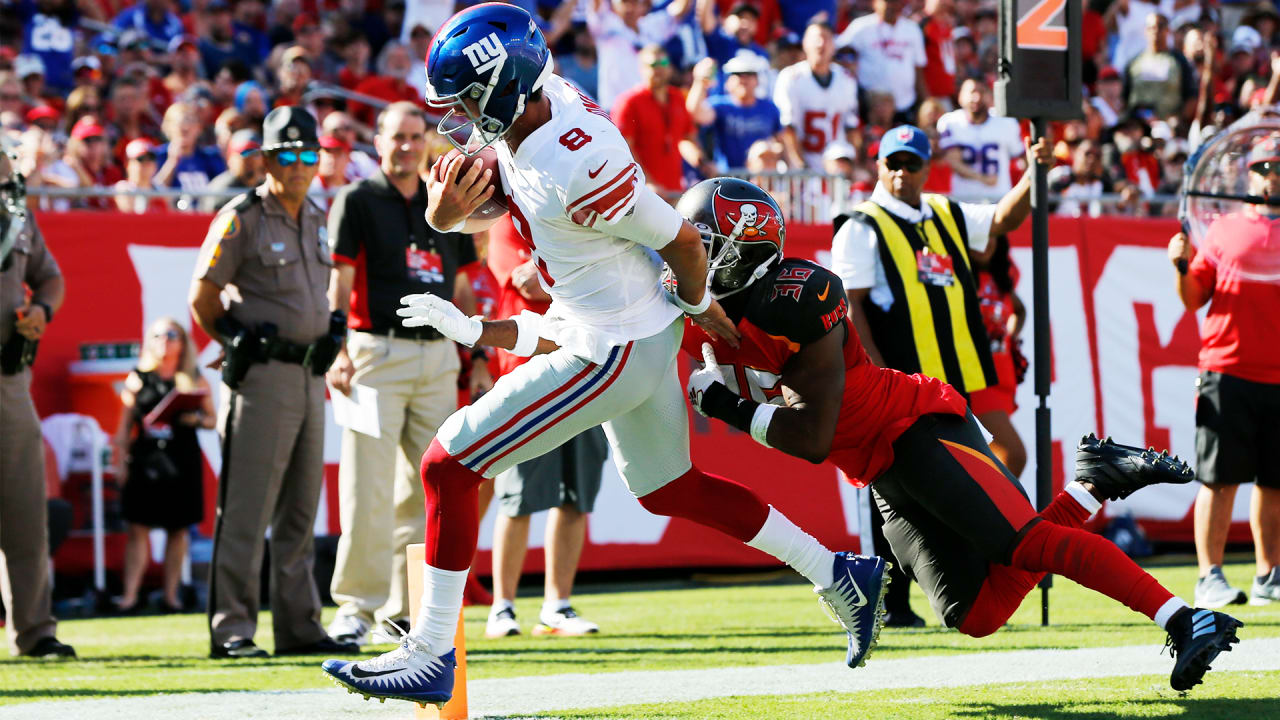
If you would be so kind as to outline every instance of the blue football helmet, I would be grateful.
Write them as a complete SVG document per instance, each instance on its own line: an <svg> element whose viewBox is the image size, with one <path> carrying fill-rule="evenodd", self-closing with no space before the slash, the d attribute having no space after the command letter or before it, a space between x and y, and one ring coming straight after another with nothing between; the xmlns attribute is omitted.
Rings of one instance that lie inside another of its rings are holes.
<svg viewBox="0 0 1280 720"><path fill-rule="evenodd" d="M449 19L433 37L427 58L427 102L430 107L448 111L437 127L463 154L471 156L500 139L524 111L528 97L543 85L552 72L552 60L544 37L531 16L522 8L502 3L483 3L459 12Z"/></svg>

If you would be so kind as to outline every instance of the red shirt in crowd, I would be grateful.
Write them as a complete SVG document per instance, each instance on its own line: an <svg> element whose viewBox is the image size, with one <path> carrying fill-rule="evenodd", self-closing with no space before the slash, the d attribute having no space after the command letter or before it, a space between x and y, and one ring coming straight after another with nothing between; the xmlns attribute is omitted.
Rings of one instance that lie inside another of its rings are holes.
<svg viewBox="0 0 1280 720"><path fill-rule="evenodd" d="M421 106L426 106L419 92L403 81L393 78L375 75L370 75L362 80L355 86L354 91L391 102L403 100L413 102ZM353 116L360 122L372 126L376 118L376 113L371 107L358 103L352 103L351 107Z"/></svg>
<svg viewBox="0 0 1280 720"><path fill-rule="evenodd" d="M498 295L497 304L490 317L495 320L510 318L526 309L539 314L545 313L551 303L530 301L518 292L510 279L515 268L529 261L531 257L531 248L515 229L509 214L502 217L489 231L487 262ZM509 372L531 358L518 356L502 349L495 349L495 354L490 361L490 373L495 379Z"/></svg>
<svg viewBox="0 0 1280 720"><path fill-rule="evenodd" d="M642 84L617 97L612 113L612 119L631 146L636 160L644 171L648 181L666 191L677 192L683 190L681 157L678 150L679 142L689 136L693 128L692 120L685 107L685 94L675 86L667 88L667 102L660 102L652 90Z"/></svg>
<svg viewBox="0 0 1280 720"><path fill-rule="evenodd" d="M927 62L924 71L924 75L928 96L951 98L955 93L955 61L952 40L952 26L950 21L940 16L927 17L922 24Z"/></svg>
<svg viewBox="0 0 1280 720"><path fill-rule="evenodd" d="M1197 254L1190 264L1188 273L1206 288L1213 288L1207 316L1200 330L1202 344L1199 359L1199 369L1218 372L1256 382L1280 384L1280 321L1280 281L1280 217L1268 217L1248 208L1242 212L1222 216L1211 224Z"/></svg>

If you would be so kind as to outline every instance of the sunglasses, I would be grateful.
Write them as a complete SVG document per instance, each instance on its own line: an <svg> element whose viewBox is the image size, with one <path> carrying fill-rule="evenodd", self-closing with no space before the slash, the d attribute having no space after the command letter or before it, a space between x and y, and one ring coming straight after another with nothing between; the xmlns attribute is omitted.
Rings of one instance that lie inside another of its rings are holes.
<svg viewBox="0 0 1280 720"><path fill-rule="evenodd" d="M1255 162L1249 166L1249 170L1262 176L1275 175L1280 175L1280 161L1274 160Z"/></svg>
<svg viewBox="0 0 1280 720"><path fill-rule="evenodd" d="M313 166L317 164L320 156L316 150L305 150L300 152L290 151L282 151L275 154L275 158L281 167L288 167L299 161L305 166Z"/></svg>
<svg viewBox="0 0 1280 720"><path fill-rule="evenodd" d="M924 167L924 161L917 156L906 154L902 155L893 155L885 159L885 163L888 170L892 171L905 170L911 173L919 172Z"/></svg>
<svg viewBox="0 0 1280 720"><path fill-rule="evenodd" d="M162 338L169 341L176 341L181 339L181 335L175 330L170 329L163 331L154 333L153 337L158 339Z"/></svg>
<svg viewBox="0 0 1280 720"><path fill-rule="evenodd" d="M670 59L666 58L660 58L653 61L648 64L651 67L666 67L671 65Z"/></svg>

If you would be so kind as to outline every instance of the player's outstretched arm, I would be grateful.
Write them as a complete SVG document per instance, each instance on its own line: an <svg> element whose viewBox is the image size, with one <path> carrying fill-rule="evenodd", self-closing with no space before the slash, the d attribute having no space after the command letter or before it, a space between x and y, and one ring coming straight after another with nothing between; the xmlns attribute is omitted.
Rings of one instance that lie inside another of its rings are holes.
<svg viewBox="0 0 1280 720"><path fill-rule="evenodd" d="M510 319L495 321L484 321L478 316L468 317L451 302L430 293L407 295L401 299L402 306L396 313L403 318L402 324L407 327L432 327L448 338L469 347L477 345L502 348L522 357L555 351L559 347L555 342L540 336L541 315L527 311Z"/></svg>

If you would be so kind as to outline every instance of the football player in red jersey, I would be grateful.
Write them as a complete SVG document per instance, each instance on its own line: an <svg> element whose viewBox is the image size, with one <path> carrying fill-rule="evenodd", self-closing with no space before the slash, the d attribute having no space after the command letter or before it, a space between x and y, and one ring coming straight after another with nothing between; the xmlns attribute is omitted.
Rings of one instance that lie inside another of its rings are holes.
<svg viewBox="0 0 1280 720"><path fill-rule="evenodd" d="M708 246L711 292L742 334L737 349L691 325L686 330L682 349L705 362L688 378L689 399L696 411L749 433L759 443L816 463L831 460L858 486L872 485L893 551L923 588L942 622L976 638L991 634L1001 627L1046 571L1061 574L1139 611L1168 631L1176 659L1170 681L1174 689L1185 690L1198 683L1218 653L1232 648L1240 622L1222 613L1189 608L1106 539L1079 528L1105 499L1118 499L1155 482L1188 483L1194 475L1185 464L1156 453L1086 436L1077 450L1076 477L1042 512L1036 514L1021 485L991 452L963 397L947 383L919 374L909 375L872 364L854 333L840 278L817 264L784 256L785 222L776 202L763 190L743 180L716 177L685 192L676 209L699 230Z"/></svg>

